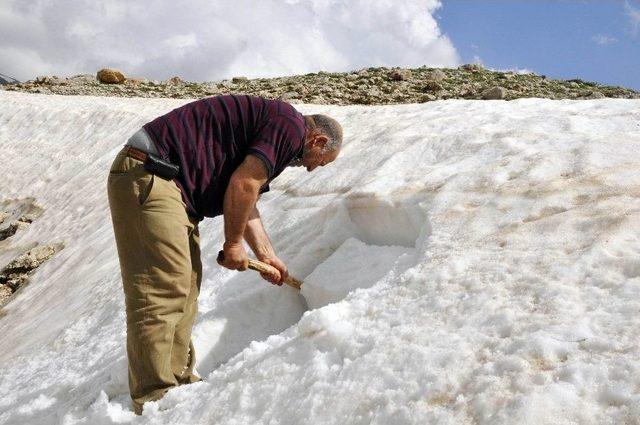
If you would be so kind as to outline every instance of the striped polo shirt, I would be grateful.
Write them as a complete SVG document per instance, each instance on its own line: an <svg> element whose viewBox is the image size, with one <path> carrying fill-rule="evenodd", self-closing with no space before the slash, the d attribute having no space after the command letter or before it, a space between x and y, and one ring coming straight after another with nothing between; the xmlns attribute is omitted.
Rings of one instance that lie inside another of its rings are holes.
<svg viewBox="0 0 640 425"><path fill-rule="evenodd" d="M261 193L269 190L269 183L283 171L292 160L301 156L306 130L304 116L286 102L245 95L226 95L207 98L186 104L144 125L145 130L154 143L161 157L180 167L180 172L174 180L181 190L188 214L198 220L222 214L224 195L232 174L243 161L248 154L254 155L263 161L268 171L268 182L260 189Z"/></svg>

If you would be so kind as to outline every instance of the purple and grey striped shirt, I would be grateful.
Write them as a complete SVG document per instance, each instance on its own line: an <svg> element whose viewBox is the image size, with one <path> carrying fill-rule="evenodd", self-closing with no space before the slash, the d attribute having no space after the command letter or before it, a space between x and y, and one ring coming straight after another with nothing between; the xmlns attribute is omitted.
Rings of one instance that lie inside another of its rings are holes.
<svg viewBox="0 0 640 425"><path fill-rule="evenodd" d="M245 95L225 95L207 98L189 103L151 121L143 127L156 146L161 157L180 166L180 172L174 180L180 189L189 215L200 220L204 217L211 217L222 214L224 194L232 174L248 154L255 155L264 162L268 171L268 181L261 189L261 193L267 191L269 182L281 173L293 159L301 156L306 130L304 116L286 102Z"/></svg>

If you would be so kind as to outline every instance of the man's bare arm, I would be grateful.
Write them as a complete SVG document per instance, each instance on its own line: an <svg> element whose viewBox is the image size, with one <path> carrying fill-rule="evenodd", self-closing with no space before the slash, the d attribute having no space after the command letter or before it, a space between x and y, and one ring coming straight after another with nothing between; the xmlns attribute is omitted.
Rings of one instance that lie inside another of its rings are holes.
<svg viewBox="0 0 640 425"><path fill-rule="evenodd" d="M254 210L261 186L267 181L268 177L266 166L260 159L252 155L248 155L243 162L232 175L224 197L223 211L224 215L225 235L224 251L225 259L221 264L229 268L237 270L246 270L248 262L247 255L242 243L244 233L250 214Z"/></svg>
<svg viewBox="0 0 640 425"><path fill-rule="evenodd" d="M261 220L259 211L255 205L253 210L250 214L244 232L244 238L253 251L257 258L260 260L271 258L275 256L275 252Z"/></svg>
<svg viewBox="0 0 640 425"><path fill-rule="evenodd" d="M249 217L245 230L244 237L256 256L259 260L274 267L280 272L280 276L269 275L261 273L263 278L274 284L282 285L285 279L289 276L286 264L280 259L277 256L264 227L257 207L255 207Z"/></svg>

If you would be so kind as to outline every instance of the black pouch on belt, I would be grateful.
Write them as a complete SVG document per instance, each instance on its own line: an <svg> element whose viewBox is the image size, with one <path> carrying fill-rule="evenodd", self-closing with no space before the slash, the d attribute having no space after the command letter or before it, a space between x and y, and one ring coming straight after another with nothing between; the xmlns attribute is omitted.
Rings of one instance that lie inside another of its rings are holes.
<svg viewBox="0 0 640 425"><path fill-rule="evenodd" d="M146 160L144 164L144 168L148 171L165 179L170 180L176 177L179 171L179 166L175 165L163 160L155 155L151 154L147 154Z"/></svg>

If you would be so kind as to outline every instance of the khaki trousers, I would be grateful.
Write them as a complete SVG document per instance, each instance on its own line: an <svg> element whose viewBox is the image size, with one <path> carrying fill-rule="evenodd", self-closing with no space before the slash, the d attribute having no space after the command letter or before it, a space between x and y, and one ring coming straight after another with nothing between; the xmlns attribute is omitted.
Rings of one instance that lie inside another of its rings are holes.
<svg viewBox="0 0 640 425"><path fill-rule="evenodd" d="M191 333L197 311L197 299L201 283L202 269L197 223L189 219L179 189L174 182L149 173L145 170L141 161L127 157L124 148L113 162L108 179L108 196L121 270L126 309L129 386L135 412L141 415L144 402L160 399L171 387L201 380L194 373L195 356Z"/></svg>

